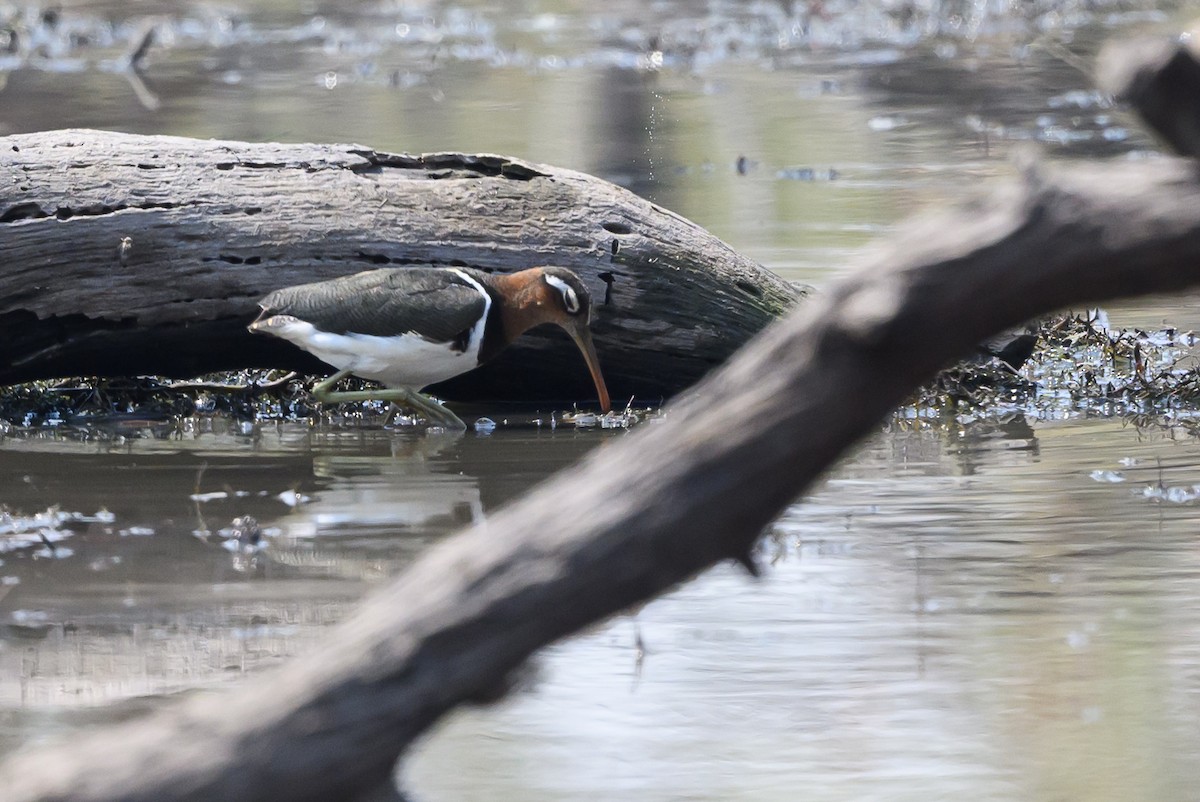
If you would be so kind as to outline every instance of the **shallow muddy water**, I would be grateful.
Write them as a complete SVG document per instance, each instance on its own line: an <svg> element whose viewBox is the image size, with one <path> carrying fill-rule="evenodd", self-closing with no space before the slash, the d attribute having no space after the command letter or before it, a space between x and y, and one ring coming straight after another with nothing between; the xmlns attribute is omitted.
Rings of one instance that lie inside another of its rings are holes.
<svg viewBox="0 0 1200 802"><path fill-rule="evenodd" d="M764 579L723 566L636 612L604 624L540 655L528 686L495 707L460 712L443 723L403 765L404 784L415 800L489 799L1180 800L1196 798L1200 748L1200 457L1193 418L1134 422L1065 413L884 426L808 497L789 509L763 542ZM860 249L915 209L952 201L1012 172L1012 149L1033 144L1055 158L1154 158L1137 122L1093 92L1078 65L1111 33L1166 28L1187 18L1184 10L1132 3L1049 17L851 17L852 4L806 22L773 3L615 3L592 15L582 3L384 3L305 8L265 2L238 7L137 5L170 21L136 83L117 63L144 23L120 3L71 3L48 29L32 11L8 21L18 38L0 60L0 133L77 126L236 139L355 141L380 149L493 151L601 174L693 219L786 278L823 286L850 270ZM154 431L17 433L0 440L0 527L33 534L0 536L0 752L151 709L177 693L205 693L313 649L370 587L403 569L425 545L484 515L624 431L521 425L453 439L378 428L235 424L217 419ZM1200 305L1191 297L1134 301L1110 309L1113 325L1200 327ZM246 515L262 526L267 548L252 558L229 551L221 531Z"/></svg>

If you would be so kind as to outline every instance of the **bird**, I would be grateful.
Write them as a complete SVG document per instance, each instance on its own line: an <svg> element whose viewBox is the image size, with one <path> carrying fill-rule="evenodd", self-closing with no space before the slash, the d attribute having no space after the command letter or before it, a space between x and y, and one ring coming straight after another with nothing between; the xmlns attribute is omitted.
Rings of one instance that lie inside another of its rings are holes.
<svg viewBox="0 0 1200 802"><path fill-rule="evenodd" d="M1032 355L1039 340L1037 333L1006 331L977 345L973 361L986 362L993 358L999 360L1011 372L1015 374Z"/></svg>
<svg viewBox="0 0 1200 802"><path fill-rule="evenodd" d="M612 408L590 332L592 302L587 288L573 271L559 266L539 266L503 275L466 267L410 267L374 269L329 280L277 289L259 300L260 314L248 327L250 332L272 335L293 343L336 369L335 374L313 386L313 398L322 404L381 399L405 405L434 424L462 430L466 425L453 412L419 392L428 386L462 374L496 357L507 345L530 329L546 323L557 324L569 334L582 353L594 383L603 412ZM385 384L386 390L333 392L332 387L348 374Z"/></svg>

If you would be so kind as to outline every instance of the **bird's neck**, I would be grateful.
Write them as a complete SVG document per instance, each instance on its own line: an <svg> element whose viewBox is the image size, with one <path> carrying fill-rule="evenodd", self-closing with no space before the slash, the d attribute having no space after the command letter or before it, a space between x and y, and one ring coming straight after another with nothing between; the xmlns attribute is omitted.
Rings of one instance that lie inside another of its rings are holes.
<svg viewBox="0 0 1200 802"><path fill-rule="evenodd" d="M546 321L546 312L545 299L541 291L540 275L533 275L534 271L521 271L513 274L492 276L492 286L497 290L493 298L494 306L499 316L504 345L509 344L530 329Z"/></svg>
<svg viewBox="0 0 1200 802"><path fill-rule="evenodd" d="M492 302L485 330L484 341L479 358L481 364L489 360L528 330L546 321L544 299L540 298L538 291L540 276L535 279L528 270L510 274L487 274L484 283Z"/></svg>

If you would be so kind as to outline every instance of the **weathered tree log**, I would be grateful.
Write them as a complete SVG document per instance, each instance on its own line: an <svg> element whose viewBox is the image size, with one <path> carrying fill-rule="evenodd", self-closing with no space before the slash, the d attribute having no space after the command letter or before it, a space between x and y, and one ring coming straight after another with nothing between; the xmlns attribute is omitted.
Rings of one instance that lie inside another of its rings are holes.
<svg viewBox="0 0 1200 802"><path fill-rule="evenodd" d="M66 375L192 375L225 368L276 367L322 372L329 369L285 342L246 333L260 297L278 287L318 280L385 265L442 264L510 271L544 263L578 270L597 298L593 332L613 397L658 400L695 382L796 301L799 291L740 255L701 228L608 182L576 172L494 156L388 154L353 145L254 144L70 130L0 137L0 384ZM528 400L590 398L595 390L566 335L547 328L528 335L492 365L435 388L447 397Z"/></svg>
<svg viewBox="0 0 1200 802"><path fill-rule="evenodd" d="M395 758L438 717L460 703L493 697L512 670L539 647L673 586L721 560L736 558L755 571L751 550L762 528L917 385L995 331L1065 305L1200 286L1200 178L1192 161L1163 161L1060 169L1026 166L1021 183L982 203L915 223L879 250L856 274L760 337L670 410L665 420L595 453L573 474L560 477L471 530L439 544L338 628L324 650L218 697L204 696L135 722L15 758L0 768L4 800L326 800L376 792L387 783Z"/></svg>

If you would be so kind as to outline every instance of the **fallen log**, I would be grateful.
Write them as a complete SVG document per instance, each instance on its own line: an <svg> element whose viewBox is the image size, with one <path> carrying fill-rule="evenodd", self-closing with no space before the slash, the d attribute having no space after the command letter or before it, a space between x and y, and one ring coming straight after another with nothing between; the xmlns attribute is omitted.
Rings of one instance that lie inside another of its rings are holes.
<svg viewBox="0 0 1200 802"><path fill-rule="evenodd" d="M579 272L598 300L592 329L613 397L656 401L691 385L794 303L801 292L748 260L698 226L605 181L581 173L495 156L447 153L419 156L385 153L354 145L294 145L207 141L84 130L64 130L0 138L0 385L67 375L103 376L149 374L183 377L219 370L265 366L328 373L328 368L287 343L246 333L258 299L274 289L387 265L464 265L505 272L543 264L563 265ZM531 401L592 397L590 380L566 336L549 328L533 332L492 364L434 389L449 398Z"/></svg>
<svg viewBox="0 0 1200 802"><path fill-rule="evenodd" d="M386 796L395 760L430 724L456 705L496 697L511 672L538 648L676 585L721 560L735 558L755 573L753 546L764 526L921 382L998 330L1060 307L1200 286L1200 179L1192 160L1164 160L1057 168L1025 164L1020 182L981 202L917 222L880 247L855 274L765 333L678 403L657 423L594 452L582 465L475 527L435 546L332 633L324 650L217 697L205 695L139 720L17 757L0 767L5 802L36 800L325 800ZM1196 115L1194 94L1178 113Z"/></svg>

